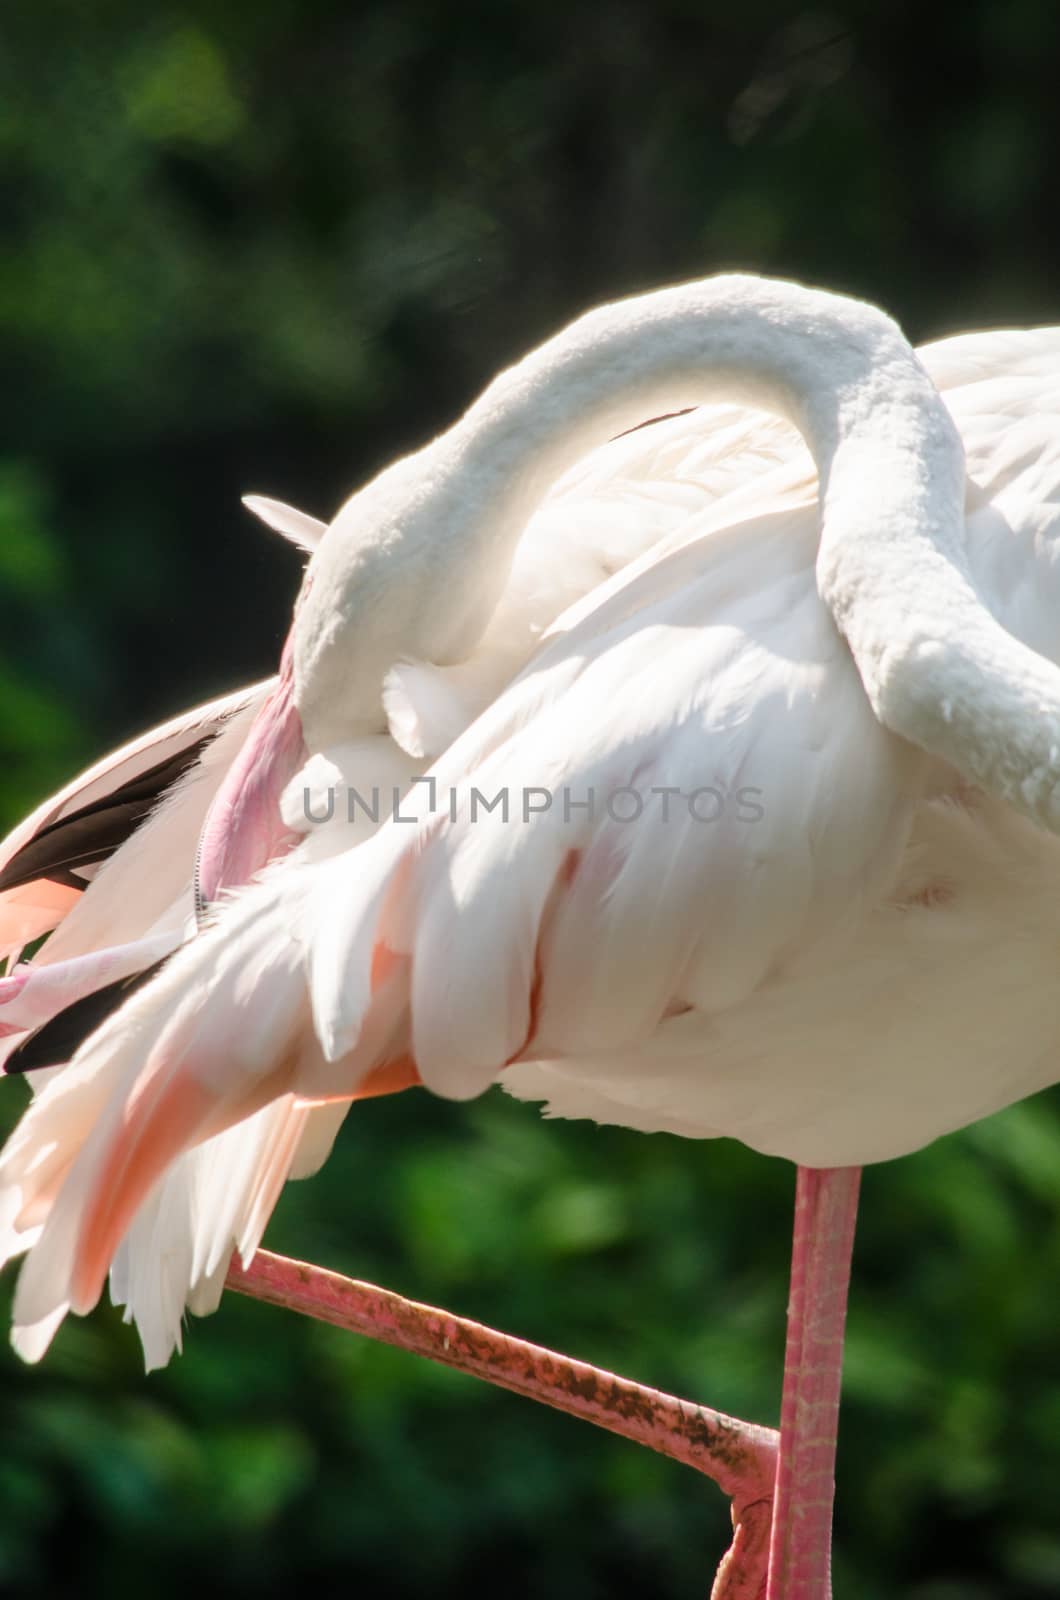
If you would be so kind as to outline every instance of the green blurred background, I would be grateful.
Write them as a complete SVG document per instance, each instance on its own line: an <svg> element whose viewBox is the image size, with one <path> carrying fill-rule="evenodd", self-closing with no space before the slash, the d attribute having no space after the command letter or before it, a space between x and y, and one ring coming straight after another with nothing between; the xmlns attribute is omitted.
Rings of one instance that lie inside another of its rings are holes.
<svg viewBox="0 0 1060 1600"><path fill-rule="evenodd" d="M241 491L272 493L326 517L359 481L448 421L495 371L578 311L611 295L732 266L793 275L882 301L917 339L972 326L1059 319L1057 18L1048 3L799 7L774 3L367 0L258 0L257 5L7 0L0 21L0 820L9 823L87 758L160 716L273 668L298 576L298 557L240 511ZM703 1596L728 1532L726 1504L708 1482L626 1444L432 1366L231 1296L167 1372L144 1379L136 1339L109 1308L66 1327L42 1370L0 1357L0 1590L15 1595L282 1595L354 1589L384 1597L466 1595L477 1583L508 1596ZM388 1284L739 1414L775 1422L778 1407L793 1171L737 1148L551 1123L497 1095L461 1108L412 1094L358 1108L324 1174L284 1195L266 1243ZM840 1469L836 1592L869 1600L1029 1600L1060 1593L1060 1101L1048 1095L866 1178L853 1296ZM14 1121L25 1090L3 1089L2 1118Z"/></svg>

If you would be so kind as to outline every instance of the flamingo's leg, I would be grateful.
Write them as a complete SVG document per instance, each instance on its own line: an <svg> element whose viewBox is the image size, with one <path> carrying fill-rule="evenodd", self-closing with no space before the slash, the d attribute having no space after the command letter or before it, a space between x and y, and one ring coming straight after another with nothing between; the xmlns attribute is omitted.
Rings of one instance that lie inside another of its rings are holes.
<svg viewBox="0 0 1060 1600"><path fill-rule="evenodd" d="M761 1544L763 1570L765 1541L761 1536L762 1507L767 1509L775 1472L777 1435L771 1429L747 1423L631 1381L436 1308L413 1302L377 1286L358 1282L318 1267L259 1250L246 1269L233 1260L227 1280L228 1288L424 1356L546 1404L653 1449L708 1475L733 1499L737 1554ZM720 1591L731 1598L753 1592L732 1588Z"/></svg>
<svg viewBox="0 0 1060 1600"><path fill-rule="evenodd" d="M810 1169L800 1167L797 1172L795 1218L779 1455L770 1550L767 1600L829 1600L835 1460L845 1321L861 1168Z"/></svg>
<svg viewBox="0 0 1060 1600"><path fill-rule="evenodd" d="M768 1492L750 1500L744 1495L735 1497L731 1508L734 1531L733 1541L718 1569L709 1600L765 1600L772 1508L772 1487Z"/></svg>

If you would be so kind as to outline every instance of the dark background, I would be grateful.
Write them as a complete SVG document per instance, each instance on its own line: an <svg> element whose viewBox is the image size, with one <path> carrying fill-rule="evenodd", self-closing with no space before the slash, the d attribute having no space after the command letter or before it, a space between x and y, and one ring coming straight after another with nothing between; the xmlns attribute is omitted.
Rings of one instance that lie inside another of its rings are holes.
<svg viewBox="0 0 1060 1600"><path fill-rule="evenodd" d="M0 31L0 818L10 822L82 762L152 720L273 668L298 579L298 557L241 512L237 496L253 488L327 517L358 482L447 423L496 370L583 308L614 295L734 266L790 275L881 301L917 340L968 327L1060 320L1056 13L1044 0L799 9L770 1L615 3L263 0L250 5L6 0ZM478 1584L511 1597L703 1596L727 1536L725 1501L689 1471L441 1369L231 1296L166 1373L143 1379L136 1340L109 1309L67 1327L38 1371L4 1356L0 1405L0 1590L14 1594L296 1595L459 1596ZM285 1194L266 1241L761 1421L777 1418L793 1171L737 1148L552 1123L498 1095L466 1108L408 1095L358 1108L322 1176ZM863 1600L1023 1600L1060 1594L1060 1107L1046 1096L866 1177L853 1297L840 1468L836 1591ZM13 1121L24 1091L9 1084L0 1114Z"/></svg>

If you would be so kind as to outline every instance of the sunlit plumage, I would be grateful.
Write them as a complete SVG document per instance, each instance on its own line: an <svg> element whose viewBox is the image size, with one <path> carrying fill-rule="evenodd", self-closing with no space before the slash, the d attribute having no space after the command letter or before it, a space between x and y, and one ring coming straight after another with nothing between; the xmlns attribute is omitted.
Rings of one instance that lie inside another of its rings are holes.
<svg viewBox="0 0 1060 1600"><path fill-rule="evenodd" d="M462 1098L497 1082L555 1113L697 1136L728 1135L809 1166L855 1165L900 1154L1054 1081L1060 1025L1050 997L1060 932L1053 727L1060 655L1056 496L1060 483L1060 330L969 335L921 352L967 452L967 487L948 417L887 319L849 302L748 279L697 286L737 320L701 406L591 448L599 436L704 396L701 351L685 351L652 297L629 303L631 324L662 353L641 372L631 351L596 364L589 320L495 385L459 427L355 496L319 541L297 611L285 676L187 721L175 743L221 728L158 808L109 859L71 910L50 876L0 898L9 951L66 913L48 944L0 996L15 1045L65 998L44 988L49 966L131 945L103 982L184 948L101 1026L38 1095L0 1161L0 1212L8 1254L29 1248L14 1309L22 1353L39 1356L66 1309L88 1310L115 1255L111 1290L134 1311L151 1365L169 1356L184 1310L216 1305L231 1248L253 1252L285 1178L315 1171L355 1096L414 1082ZM258 737L267 705L298 734L268 776L268 818L216 821L215 796ZM204 836L220 840L208 911L196 925L192 867ZM796 342L776 398L769 389L770 340L786 326ZM790 423L747 402L783 403L806 431L827 481L823 520L812 456ZM383 798L378 831L362 806L348 822L347 793ZM537 433L501 427L506 405L543 420ZM312 545L314 525L266 508L267 517ZM71 969L66 1001L97 985L100 973ZM417 821L384 820L394 790ZM471 815L471 790L509 805ZM1008 716L1039 696L1042 718ZM44 816L1 859L15 861Z"/></svg>

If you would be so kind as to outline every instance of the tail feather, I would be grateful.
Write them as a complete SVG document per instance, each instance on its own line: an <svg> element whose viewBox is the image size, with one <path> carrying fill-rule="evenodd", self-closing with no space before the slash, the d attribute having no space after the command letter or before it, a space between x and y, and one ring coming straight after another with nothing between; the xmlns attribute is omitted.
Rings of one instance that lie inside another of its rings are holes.
<svg viewBox="0 0 1060 1600"><path fill-rule="evenodd" d="M108 1265L136 1208L149 1190L158 1171L156 1163L168 1161L199 1129L216 1104L216 1096L196 1081L150 1065L142 1076L119 1056L117 1063L96 1057L92 1100L104 1100L96 1118L85 1118L87 1092L76 1096L80 1104L75 1113L65 1093L70 1072L60 1075L25 1117L50 1155L37 1171L28 1163L11 1177L21 1180L24 1199L16 1227L43 1223L42 1230L23 1267L15 1297L14 1318L17 1327L38 1324L65 1306L84 1312L97 1301Z"/></svg>
<svg viewBox="0 0 1060 1600"><path fill-rule="evenodd" d="M139 1210L119 1248L110 1274L111 1298L138 1327L148 1371L164 1366L174 1351L182 1347L181 1326L185 1308L199 1317L211 1313L220 1301L231 1253L238 1248L245 1263L253 1256L284 1181L302 1175L308 1161L315 1169L325 1157L349 1104L303 1108L294 1116L292 1097L285 1096L236 1126L188 1151L172 1165Z"/></svg>
<svg viewBox="0 0 1060 1600"><path fill-rule="evenodd" d="M149 1367L162 1364L179 1341L184 1304L206 1311L215 1305L233 1246L249 1261L287 1177L312 1171L323 1161L362 1074L371 1070L387 1040L369 1044L376 1054L330 1066L315 1043L297 930L301 889L298 869L288 869L232 900L209 929L186 946L88 1040L71 1064L42 1090L0 1157L0 1223L6 1218L8 1254L29 1248L15 1299L16 1346L29 1360L38 1358L68 1308L82 1314L95 1304L113 1260L112 1295L139 1324Z"/></svg>
<svg viewBox="0 0 1060 1600"><path fill-rule="evenodd" d="M22 1360L33 1365L42 1358L69 1310L68 1304L61 1303L53 1312L35 1324L15 1325L12 1330L11 1339L12 1347Z"/></svg>
<svg viewBox="0 0 1060 1600"><path fill-rule="evenodd" d="M237 1248L244 1265L249 1263L258 1245L287 1177L310 1110L309 1106L288 1095L272 1111L270 1135L254 1170L236 1241Z"/></svg>
<svg viewBox="0 0 1060 1600"><path fill-rule="evenodd" d="M120 1139L110 1138L83 1183L84 1206L81 1211L71 1268L69 1301L74 1310L82 1313L92 1308L99 1298L111 1261L139 1206L171 1161L199 1136L217 1110L218 1096L187 1071L172 1072L164 1062L146 1082L139 1081L126 1109ZM79 1197L79 1184L71 1183L71 1192ZM42 1247L49 1231L46 1223Z"/></svg>
<svg viewBox="0 0 1060 1600"><path fill-rule="evenodd" d="M196 1228L190 1280L194 1283L210 1278L226 1266L235 1247L249 1259L260 1240L266 1222L288 1172L304 1119L294 1113L294 1097L288 1093L244 1122L184 1158L196 1162L195 1183ZM267 1191L273 1198L258 1227L261 1195Z"/></svg>
<svg viewBox="0 0 1060 1600"><path fill-rule="evenodd" d="M0 1154L0 1213L5 1219L3 1260L29 1249L28 1230L41 1229L90 1127L103 1114L107 1099L107 1083L81 1061L50 1081L27 1110Z"/></svg>

